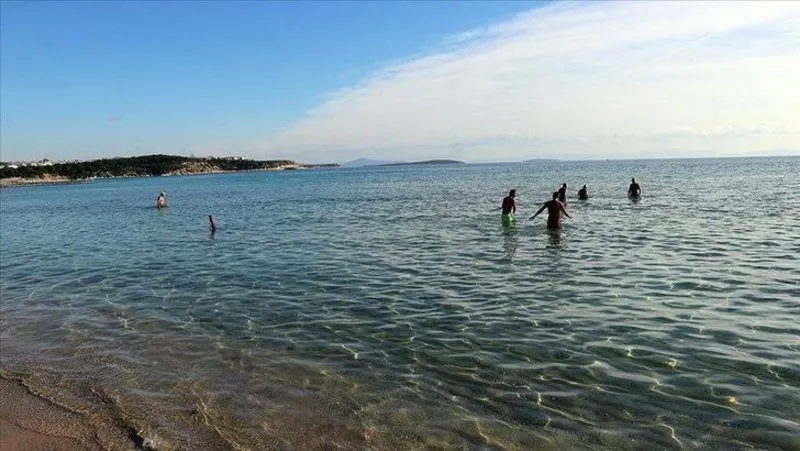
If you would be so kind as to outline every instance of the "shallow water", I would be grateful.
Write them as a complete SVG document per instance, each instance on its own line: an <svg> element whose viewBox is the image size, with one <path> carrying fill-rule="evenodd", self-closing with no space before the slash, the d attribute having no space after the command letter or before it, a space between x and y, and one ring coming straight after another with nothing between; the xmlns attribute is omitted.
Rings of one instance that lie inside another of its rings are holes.
<svg viewBox="0 0 800 451"><path fill-rule="evenodd" d="M112 420L131 427L157 449L249 449L319 447L406 449L417 447L471 448L674 449L800 449L800 178L800 158L616 161L323 170L107 180L78 185L24 187L0 190L0 343L3 375L23 381L34 393L99 422ZM547 233L544 219L526 220L561 182L569 182L570 214L561 233ZM518 189L518 222L503 227L495 208L510 187ZM632 175L642 185L643 199L633 203L624 196ZM159 191L166 190L170 208L159 212L152 207ZM592 199L576 201L575 191L586 182ZM206 225L210 213L220 229L212 237Z"/></svg>

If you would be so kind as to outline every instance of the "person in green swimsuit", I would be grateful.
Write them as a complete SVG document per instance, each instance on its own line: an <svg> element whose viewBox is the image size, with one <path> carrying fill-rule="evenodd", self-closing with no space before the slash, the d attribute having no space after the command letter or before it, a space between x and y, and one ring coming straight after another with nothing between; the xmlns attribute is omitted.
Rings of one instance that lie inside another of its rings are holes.
<svg viewBox="0 0 800 451"><path fill-rule="evenodd" d="M515 190L513 189L509 191L509 195L503 199L501 210L501 218L504 224L510 223L515 220L513 215L514 215L516 211L515 198Z"/></svg>

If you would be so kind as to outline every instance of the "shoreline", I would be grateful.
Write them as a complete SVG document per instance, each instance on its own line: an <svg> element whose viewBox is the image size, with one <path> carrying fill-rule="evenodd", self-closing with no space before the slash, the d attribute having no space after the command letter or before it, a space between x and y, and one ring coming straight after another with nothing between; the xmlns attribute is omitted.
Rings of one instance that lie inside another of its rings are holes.
<svg viewBox="0 0 800 451"><path fill-rule="evenodd" d="M69 184L88 183L90 179L69 179L65 177L57 176L50 176L52 177L38 178L31 178L13 177L0 179L0 188L12 187L29 186L54 185L63 184Z"/></svg>
<svg viewBox="0 0 800 451"><path fill-rule="evenodd" d="M81 179L72 179L62 176L48 176L41 178L33 178L13 177L0 179L0 189L7 188L29 186L58 185L68 185L75 184L90 183L95 180L155 177L166 177L219 174L232 173L257 172L275 172L301 170L328 169L337 167L306 165L301 165L285 165L272 168L235 170L180 171L175 171L160 175L133 175L111 176L98 176Z"/></svg>
<svg viewBox="0 0 800 451"><path fill-rule="evenodd" d="M112 422L95 423L90 416L69 410L33 393L19 380L0 375L0 449L23 451L45 450L58 451L105 449L152 449L142 447L143 441L133 430L127 431Z"/></svg>

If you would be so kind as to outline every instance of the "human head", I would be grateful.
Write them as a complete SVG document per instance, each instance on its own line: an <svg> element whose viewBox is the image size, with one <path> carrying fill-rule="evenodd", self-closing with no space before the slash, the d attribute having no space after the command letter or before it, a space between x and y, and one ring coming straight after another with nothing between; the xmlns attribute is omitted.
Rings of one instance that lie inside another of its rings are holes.
<svg viewBox="0 0 800 451"><path fill-rule="evenodd" d="M585 183L583 186L583 189L586 189L587 187L587 186Z"/></svg>
<svg viewBox="0 0 800 451"><path fill-rule="evenodd" d="M160 194L160 196L165 196L165 192L161 191Z"/></svg>
<svg viewBox="0 0 800 451"><path fill-rule="evenodd" d="M554 200L558 199L559 193L556 191L557 192L553 192L553 196L552 196Z"/></svg>
<svg viewBox="0 0 800 451"><path fill-rule="evenodd" d="M631 183L635 183L635 178L632 178L631 181Z"/></svg>
<svg viewBox="0 0 800 451"><path fill-rule="evenodd" d="M513 198L514 196L515 198L515 189L513 189L509 191L509 196Z"/></svg>
<svg viewBox="0 0 800 451"><path fill-rule="evenodd" d="M565 188L567 187L567 184L565 183L564 182L562 186Z"/></svg>

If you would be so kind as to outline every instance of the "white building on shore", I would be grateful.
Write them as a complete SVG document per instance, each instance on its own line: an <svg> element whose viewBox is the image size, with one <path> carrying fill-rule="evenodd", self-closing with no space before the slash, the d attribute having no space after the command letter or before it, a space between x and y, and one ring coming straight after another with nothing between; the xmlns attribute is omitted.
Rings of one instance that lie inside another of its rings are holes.
<svg viewBox="0 0 800 451"><path fill-rule="evenodd" d="M29 161L20 161L8 162L0 163L0 169L5 168L18 169L16 168L27 166L51 166L55 163L47 158L42 159L37 161L27 162Z"/></svg>

